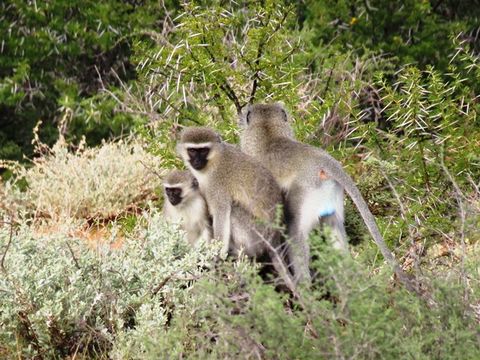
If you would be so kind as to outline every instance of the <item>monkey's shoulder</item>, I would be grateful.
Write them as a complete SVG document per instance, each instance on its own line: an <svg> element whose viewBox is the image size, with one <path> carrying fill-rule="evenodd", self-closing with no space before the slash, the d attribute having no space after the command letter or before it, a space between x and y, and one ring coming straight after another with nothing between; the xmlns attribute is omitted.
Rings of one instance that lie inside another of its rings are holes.
<svg viewBox="0 0 480 360"><path fill-rule="evenodd" d="M237 147L229 144L225 144L225 155L223 163L224 167L229 173L236 174L243 171L244 172L246 171L255 173L257 176L270 177L270 174L266 167L265 167L257 160L251 156L243 152Z"/></svg>

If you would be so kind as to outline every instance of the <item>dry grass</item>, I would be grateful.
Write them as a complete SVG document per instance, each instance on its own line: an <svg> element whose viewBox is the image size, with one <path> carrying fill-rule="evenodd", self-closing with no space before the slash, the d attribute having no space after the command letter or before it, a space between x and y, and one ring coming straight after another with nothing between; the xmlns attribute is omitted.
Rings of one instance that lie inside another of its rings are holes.
<svg viewBox="0 0 480 360"><path fill-rule="evenodd" d="M11 183L5 186L3 203L13 202L19 205L36 219L48 219L54 222L62 222L68 219L79 219L91 221L113 219L122 214L133 211L146 202L156 198L155 191L160 185L161 167L161 160L147 152L138 140L122 140L117 142L107 143L95 148L87 148L82 144L72 150L61 137L51 149L40 143L36 148L43 154L33 160L30 167L18 167L15 171L17 176L16 181L23 180L28 184L24 192Z"/></svg>

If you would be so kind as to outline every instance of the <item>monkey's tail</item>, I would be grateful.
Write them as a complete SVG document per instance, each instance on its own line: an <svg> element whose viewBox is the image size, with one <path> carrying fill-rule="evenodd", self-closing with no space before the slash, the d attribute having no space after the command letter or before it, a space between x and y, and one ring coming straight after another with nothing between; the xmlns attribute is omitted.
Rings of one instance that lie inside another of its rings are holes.
<svg viewBox="0 0 480 360"><path fill-rule="evenodd" d="M375 242L379 248L383 256L393 269L400 282L404 285L406 289L417 294L421 295L417 287L398 264L394 256L386 244L379 230L374 217L370 211L367 204L355 183L352 179L343 169L340 163L335 160L331 160L329 161L332 166L332 171L327 171L345 190L354 202L360 213Z"/></svg>

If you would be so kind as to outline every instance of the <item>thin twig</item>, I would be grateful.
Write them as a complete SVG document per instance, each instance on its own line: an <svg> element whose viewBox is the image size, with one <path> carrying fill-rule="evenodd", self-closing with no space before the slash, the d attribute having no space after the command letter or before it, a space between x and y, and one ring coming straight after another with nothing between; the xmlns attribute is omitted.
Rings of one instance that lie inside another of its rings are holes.
<svg viewBox="0 0 480 360"><path fill-rule="evenodd" d="M329 71L329 75L328 76L327 81L323 90L322 95L319 96L323 99L325 98L330 86L330 85L333 75L334 70L336 66L336 62L335 60L332 66Z"/></svg>
<svg viewBox="0 0 480 360"><path fill-rule="evenodd" d="M477 185L470 174L467 174L467 179L470 183L474 189L477 194L480 195L480 181Z"/></svg>
<svg viewBox="0 0 480 360"><path fill-rule="evenodd" d="M400 208L400 212L401 218L407 223L407 218L406 211L402 201L395 187L388 176L380 166L380 171L387 182L387 183L395 197ZM408 233L412 244L414 263L414 267L417 273L421 272L419 265L420 261L420 258L416 250L415 235L411 226L407 224Z"/></svg>
<svg viewBox="0 0 480 360"><path fill-rule="evenodd" d="M147 165L141 160L138 161L148 170L155 175L161 180L163 180L163 177L154 169Z"/></svg>
<svg viewBox="0 0 480 360"><path fill-rule="evenodd" d="M172 280L173 275L174 274L170 275L169 275L156 286L152 289L152 296L158 295L157 294L167 283L171 278Z"/></svg>
<svg viewBox="0 0 480 360"><path fill-rule="evenodd" d="M78 269L80 270L81 268L77 259L68 241L67 240L66 244L69 250L75 265L77 268Z"/></svg>
<svg viewBox="0 0 480 360"><path fill-rule="evenodd" d="M5 273L6 271L4 264L6 256L6 255L11 245L13 237L13 223L12 221L8 222L4 221L0 221L4 224L10 225L10 228L9 239L6 246L1 259L0 266Z"/></svg>
<svg viewBox="0 0 480 360"><path fill-rule="evenodd" d="M238 97L228 82L227 79L224 79L223 83L218 83L218 84L220 88L225 94L234 104L236 108L238 114L242 114L241 113L243 107L240 102ZM217 60L213 54L208 47L209 46L206 46L202 48L207 52L207 53L213 63L217 63ZM192 51L191 54L193 59L199 62L194 56ZM208 42L207 41L204 37L203 40L206 44Z"/></svg>
<svg viewBox="0 0 480 360"><path fill-rule="evenodd" d="M464 301L467 302L469 297L466 285L467 281L466 279L465 264L466 251L465 234L466 214L464 205L462 197L464 196L458 184L446 166L444 160L444 144L442 144L440 158L440 165L442 169L452 184L455 191L455 196L459 209L459 213L461 222L460 233L460 237L462 250L461 263L461 268L462 280L465 286L464 291Z"/></svg>

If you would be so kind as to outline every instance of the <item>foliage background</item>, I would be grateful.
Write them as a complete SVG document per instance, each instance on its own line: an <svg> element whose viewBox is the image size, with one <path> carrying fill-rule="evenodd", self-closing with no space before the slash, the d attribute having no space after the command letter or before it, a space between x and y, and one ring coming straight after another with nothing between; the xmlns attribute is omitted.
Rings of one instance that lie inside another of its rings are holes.
<svg viewBox="0 0 480 360"><path fill-rule="evenodd" d="M161 357L276 358L479 358L479 326L480 127L479 113L480 69L480 4L478 0L454 1L446 0L234 1L49 1L4 0L0 5L0 185L0 299L0 358L157 358ZM315 285L295 300L275 291L272 285L258 277L258 268L245 259L212 266L216 248L205 244L196 249L187 249L181 232L163 223L158 211L162 201L159 184L164 170L181 164L173 148L181 127L201 124L215 127L227 141L237 142L237 114L247 103L282 101L291 114L297 139L328 149L354 177L369 204L386 239L404 269L420 278L431 301L420 300L396 286L352 204L347 202L347 229L352 245L353 260L340 258L324 245L323 236L313 235Z"/></svg>

